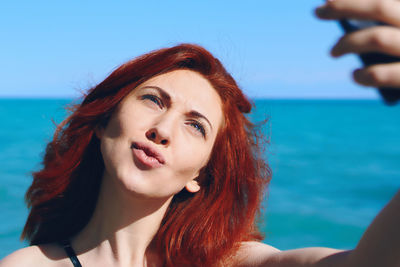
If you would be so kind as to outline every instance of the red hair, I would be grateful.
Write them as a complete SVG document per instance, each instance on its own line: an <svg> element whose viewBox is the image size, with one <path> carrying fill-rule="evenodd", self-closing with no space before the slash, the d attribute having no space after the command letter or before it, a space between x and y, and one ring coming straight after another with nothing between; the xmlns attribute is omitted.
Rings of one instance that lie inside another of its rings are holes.
<svg viewBox="0 0 400 267"><path fill-rule="evenodd" d="M58 126L53 139L47 146L41 170L33 174L34 179L26 194L26 199L30 212L22 234L32 245L55 242L72 237L84 228L90 219L96 206L104 165L100 151L99 141L93 132L97 126L106 126L111 115L121 101L132 89L154 76L178 69L186 69L198 72L211 83L220 96L223 104L224 124L217 136L209 162L201 171L198 181L201 187L199 192L192 194L184 189L174 197L165 215L160 228L154 239L165 266L187 265L194 266L210 266L227 259L235 252L241 242L247 240L260 240L261 236L257 228L257 222L264 191L271 176L270 168L263 160L258 142L258 131L245 115L251 111L251 104L241 91L232 77L217 59L199 45L184 44L173 47L162 49L143 55L122 65L113 72L101 83L89 90L82 103L74 107L70 116Z"/></svg>

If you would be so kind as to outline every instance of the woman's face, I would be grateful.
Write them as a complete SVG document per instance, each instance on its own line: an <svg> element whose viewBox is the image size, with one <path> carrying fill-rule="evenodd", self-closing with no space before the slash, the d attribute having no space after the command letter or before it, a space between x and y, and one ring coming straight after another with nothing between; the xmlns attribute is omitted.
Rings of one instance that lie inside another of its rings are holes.
<svg viewBox="0 0 400 267"><path fill-rule="evenodd" d="M112 179L134 194L152 198L160 198L171 197L185 187L193 193L200 189L195 179L198 175L201 168L207 164L217 134L223 120L221 99L216 91L207 80L197 73L189 70L177 70L168 73L153 77L136 88L122 101L110 119L106 128L97 130L96 134L101 140L101 150L105 166L105 179Z"/></svg>

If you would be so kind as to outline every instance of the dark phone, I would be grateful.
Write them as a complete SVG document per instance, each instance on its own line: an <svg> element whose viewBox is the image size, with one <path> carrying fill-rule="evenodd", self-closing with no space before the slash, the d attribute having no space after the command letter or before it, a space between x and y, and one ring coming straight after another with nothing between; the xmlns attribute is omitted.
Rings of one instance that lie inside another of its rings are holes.
<svg viewBox="0 0 400 267"><path fill-rule="evenodd" d="M382 63L391 63L400 61L400 58L380 53L365 53L363 54L358 54L361 60L365 66ZM374 26L385 25L385 24L378 22L372 21L368 21L349 19L345 19L338 21L346 33L350 33L358 30ZM379 87L378 89L380 94L387 105L395 105L400 99L400 88L391 88Z"/></svg>

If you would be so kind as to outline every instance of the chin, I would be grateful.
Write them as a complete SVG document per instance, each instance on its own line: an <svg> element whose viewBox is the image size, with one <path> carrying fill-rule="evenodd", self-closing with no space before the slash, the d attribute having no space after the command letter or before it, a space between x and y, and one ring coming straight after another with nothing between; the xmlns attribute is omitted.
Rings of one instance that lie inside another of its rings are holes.
<svg viewBox="0 0 400 267"><path fill-rule="evenodd" d="M172 197L176 193L172 192L165 192L165 188L162 184L158 183L155 185L151 184L151 178L147 177L143 177L135 175L134 177L128 176L118 178L119 183L119 187L122 194L133 197L136 199L164 199Z"/></svg>

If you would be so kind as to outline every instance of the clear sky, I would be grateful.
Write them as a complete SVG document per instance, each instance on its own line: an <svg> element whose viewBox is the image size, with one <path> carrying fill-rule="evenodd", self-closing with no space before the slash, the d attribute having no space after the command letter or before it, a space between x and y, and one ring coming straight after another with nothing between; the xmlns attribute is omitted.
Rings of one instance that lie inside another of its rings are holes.
<svg viewBox="0 0 400 267"><path fill-rule="evenodd" d="M323 0L298 0L282 1L278 0L242 1L195 0L179 1L71 1L2 1L0 5L0 96L35 97L76 97L84 90L98 83L120 64L143 53L159 48L185 42L201 44L208 49L222 61L248 95L252 97L283 98L377 98L374 90L362 89L351 82L350 70L360 65L355 56L348 56L339 60L330 58L327 52L341 33L336 23L318 21L313 14L313 10Z"/></svg>

